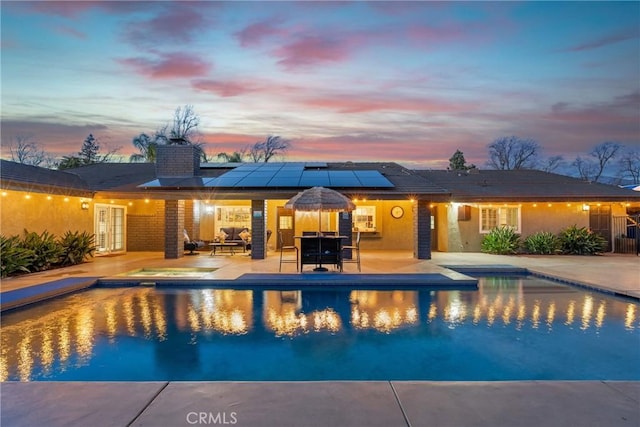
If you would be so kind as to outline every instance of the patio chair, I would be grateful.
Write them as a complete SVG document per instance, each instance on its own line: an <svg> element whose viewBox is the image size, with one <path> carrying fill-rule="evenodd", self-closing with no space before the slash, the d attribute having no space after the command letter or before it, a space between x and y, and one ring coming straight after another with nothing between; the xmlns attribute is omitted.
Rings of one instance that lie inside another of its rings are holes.
<svg viewBox="0 0 640 427"><path fill-rule="evenodd" d="M204 246L204 242L198 241L192 241L189 236L186 230L186 229L183 230L184 250L187 251L191 251L188 253L184 255L200 255L196 252L193 252L199 248Z"/></svg>
<svg viewBox="0 0 640 427"><path fill-rule="evenodd" d="M356 263L359 272L361 272L360 253L360 244L361 234L358 230L355 245L346 245L342 246L342 251L350 250L352 251L352 255L351 259L346 259L343 255L342 259L342 263ZM353 256L355 251L355 257Z"/></svg>
<svg viewBox="0 0 640 427"><path fill-rule="evenodd" d="M283 262L284 263L296 263L296 271L299 271L298 263L299 261L299 251L296 245L292 245L294 246L288 245L284 245L284 241L283 236L280 230L278 233L280 252L280 258L279 271L281 272ZM295 259L290 258L286 258L283 256L285 252L291 251L295 249L295 255L296 255Z"/></svg>

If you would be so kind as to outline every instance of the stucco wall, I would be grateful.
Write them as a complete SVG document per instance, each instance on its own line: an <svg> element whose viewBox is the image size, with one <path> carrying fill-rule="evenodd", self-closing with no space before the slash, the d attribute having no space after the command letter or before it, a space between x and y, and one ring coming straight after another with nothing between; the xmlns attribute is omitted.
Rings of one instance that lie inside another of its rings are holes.
<svg viewBox="0 0 640 427"><path fill-rule="evenodd" d="M358 201L355 206L376 206L376 232L361 233L361 249L380 250L390 249L403 250L411 250L413 246L413 227L412 202L408 201ZM295 222L296 235L300 235L304 231L318 231L318 212L297 212ZM322 218L322 230L337 230L337 213L323 213ZM404 215L398 219L391 217L391 209L395 206L401 206L404 210ZM274 228L276 213L275 209L268 216L274 218Z"/></svg>
<svg viewBox="0 0 640 427"><path fill-rule="evenodd" d="M69 197L36 193L30 193L11 191L4 191L0 201L0 233L5 236L22 235L25 229L31 232L41 233L45 230L57 236L61 236L68 231L76 231L93 233L93 206L91 202L88 210L81 210L81 201L86 199L75 197Z"/></svg>
<svg viewBox="0 0 640 427"><path fill-rule="evenodd" d="M437 225L438 241L438 250L453 252L479 252L484 234L480 234L480 214L479 205L471 205L470 219L466 221L458 221L458 204L439 204L437 208L439 213ZM521 236L524 238L539 231L545 231L556 233L571 225L576 225L580 227L589 227L589 212L582 210L582 204L576 203L554 203L550 205L546 203L521 203Z"/></svg>

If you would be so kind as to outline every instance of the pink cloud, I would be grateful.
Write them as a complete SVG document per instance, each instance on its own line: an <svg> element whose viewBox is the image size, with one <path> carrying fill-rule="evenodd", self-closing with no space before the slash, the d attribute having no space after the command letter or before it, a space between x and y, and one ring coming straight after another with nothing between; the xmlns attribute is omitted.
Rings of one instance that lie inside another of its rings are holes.
<svg viewBox="0 0 640 427"><path fill-rule="evenodd" d="M341 40L317 36L305 36L293 42L276 49L273 53L277 57L281 59L277 62L288 70L294 70L320 64L344 61L349 57L350 43Z"/></svg>
<svg viewBox="0 0 640 427"><path fill-rule="evenodd" d="M271 36L285 35L285 31L280 29L273 25L271 21L267 22L260 22L249 25L242 30L236 33L235 36L239 39L241 47L249 47L259 45L266 38L273 37Z"/></svg>
<svg viewBox="0 0 640 427"><path fill-rule="evenodd" d="M434 113L439 112L462 112L474 109L471 105L457 104L445 101L424 99L398 98L377 98L358 96L333 96L331 97L323 97L308 99L302 102L308 106L335 110L341 113L361 113L377 111L403 111L426 112Z"/></svg>
<svg viewBox="0 0 640 427"><path fill-rule="evenodd" d="M54 29L57 33L65 35L69 35L77 39L81 39L83 40L87 38L87 34L83 32L79 31L74 28L66 26L59 26Z"/></svg>
<svg viewBox="0 0 640 427"><path fill-rule="evenodd" d="M628 94L617 96L608 102L596 103L580 107L574 107L568 103L562 102L557 103L552 106L552 114L549 118L571 121L600 123L623 122L627 122L630 118L637 123L640 129L640 123L637 122L637 115L640 110L640 91L635 91Z"/></svg>
<svg viewBox="0 0 640 427"><path fill-rule="evenodd" d="M429 43L436 42L445 42L462 39L464 37L465 31L458 25L451 25L440 27L435 27L427 25L415 25L407 29L409 37L417 41Z"/></svg>
<svg viewBox="0 0 640 427"><path fill-rule="evenodd" d="M200 91L213 93L223 97L230 97L242 95L248 93L257 91L258 89L252 82L236 81L208 80L197 80L192 83L192 87Z"/></svg>
<svg viewBox="0 0 640 427"><path fill-rule="evenodd" d="M41 1L20 3L22 6L28 7L33 11L39 13L56 15L72 19L76 18L86 12L95 9L100 9L108 13L129 13L135 11L148 11L151 4L150 2L120 1L108 1Z"/></svg>
<svg viewBox="0 0 640 427"><path fill-rule="evenodd" d="M207 74L211 67L211 65L199 58L193 55L182 53L168 53L164 54L159 54L160 58L153 60L141 57L121 59L118 62L134 69L138 74L155 79L186 78L200 77Z"/></svg>
<svg viewBox="0 0 640 427"><path fill-rule="evenodd" d="M195 7L186 2L168 3L160 2L163 6L166 5L157 15L147 21L137 22L133 22L128 25L124 36L126 40L136 45L146 45L151 43L154 45L164 42L186 43L191 41L193 35L197 33L210 24L207 17L206 8L214 6L217 2L196 2Z"/></svg>
<svg viewBox="0 0 640 427"><path fill-rule="evenodd" d="M574 52L594 49L620 42L640 38L640 28L636 27L631 27L622 30L614 34L612 34L569 47L560 51L564 52Z"/></svg>

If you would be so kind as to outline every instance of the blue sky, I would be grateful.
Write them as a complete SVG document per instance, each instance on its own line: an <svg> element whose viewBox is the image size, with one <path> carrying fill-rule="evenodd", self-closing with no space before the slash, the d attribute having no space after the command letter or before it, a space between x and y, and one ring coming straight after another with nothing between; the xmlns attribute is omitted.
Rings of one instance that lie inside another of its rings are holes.
<svg viewBox="0 0 640 427"><path fill-rule="evenodd" d="M414 167L445 167L454 150L462 149L468 161L483 165L489 143L500 136L514 135L539 141L545 156L564 155L569 161L603 141L616 141L631 147L640 147L640 2L619 2L151 2L16 2L4 1L0 4L2 15L2 154L16 135L28 135L58 156L77 152L87 134L92 133L106 146L117 148L127 157L133 150L130 139L142 132L151 133L170 121L177 106L192 105L201 119L200 131L208 153L231 152L275 134L293 141L287 160L395 161Z"/></svg>

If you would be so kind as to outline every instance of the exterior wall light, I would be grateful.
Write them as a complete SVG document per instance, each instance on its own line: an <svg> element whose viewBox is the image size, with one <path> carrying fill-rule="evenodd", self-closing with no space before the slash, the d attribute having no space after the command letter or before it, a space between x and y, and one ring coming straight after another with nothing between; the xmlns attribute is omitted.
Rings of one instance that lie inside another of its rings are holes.
<svg viewBox="0 0 640 427"><path fill-rule="evenodd" d="M582 207L582 211L589 211L590 209L589 205L587 204L583 204Z"/></svg>
<svg viewBox="0 0 640 427"><path fill-rule="evenodd" d="M88 210L89 208L89 202L85 201L81 202L81 209L84 210Z"/></svg>

